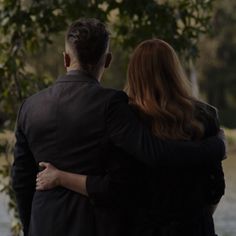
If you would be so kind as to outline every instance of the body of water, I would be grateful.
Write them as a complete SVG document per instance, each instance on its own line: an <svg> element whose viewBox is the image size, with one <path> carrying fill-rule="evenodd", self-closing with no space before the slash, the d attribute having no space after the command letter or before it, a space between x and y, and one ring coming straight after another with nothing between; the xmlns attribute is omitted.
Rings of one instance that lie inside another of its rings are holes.
<svg viewBox="0 0 236 236"><path fill-rule="evenodd" d="M217 232L219 236L236 236L236 150L234 150L228 158L228 159L223 162L224 164L224 168L226 184L226 190L225 195L222 199L215 213L214 220L215 218L215 224L216 232Z"/></svg>
<svg viewBox="0 0 236 236"><path fill-rule="evenodd" d="M0 236L10 236L10 217L7 211L7 197L5 195L1 194L0 195Z"/></svg>

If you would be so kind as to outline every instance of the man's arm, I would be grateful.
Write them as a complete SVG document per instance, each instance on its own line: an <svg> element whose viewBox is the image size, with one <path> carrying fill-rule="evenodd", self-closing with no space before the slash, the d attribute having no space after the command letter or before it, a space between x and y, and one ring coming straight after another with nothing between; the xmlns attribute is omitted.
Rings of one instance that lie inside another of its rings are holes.
<svg viewBox="0 0 236 236"><path fill-rule="evenodd" d="M35 190L35 186L37 171L37 166L29 147L27 140L21 128L20 115L21 111L19 111L16 129L15 136L16 134L16 142L14 150L14 162L12 168L12 186L15 193L19 212L20 218L22 222L23 227L24 235L27 235L29 226L31 211L31 206L33 197Z"/></svg>
<svg viewBox="0 0 236 236"><path fill-rule="evenodd" d="M206 173L206 178L204 178L205 189L206 199L206 203L208 204L210 212L213 214L215 211L222 197L225 193L225 182L223 169L221 161L208 169L208 173Z"/></svg>
<svg viewBox="0 0 236 236"><path fill-rule="evenodd" d="M204 169L204 174L205 172L203 179L206 201L207 202L209 211L213 214L216 210L217 206L225 192L225 184L224 173L222 163L220 160L219 162L215 163L212 165L206 166ZM207 118L208 123L204 126L206 126L206 132L208 136L211 136L216 135L217 131L218 132L227 147L227 143L226 138L223 132L220 128L220 124L219 117L217 109L207 104L205 104L205 108L208 115ZM225 155L224 160L226 157Z"/></svg>
<svg viewBox="0 0 236 236"><path fill-rule="evenodd" d="M139 160L152 167L154 167L160 163L167 165L178 165L182 166L187 165L202 165L209 166L218 165L221 161L225 153L224 134L221 138L213 137L201 142L179 141L164 141L153 136L151 133L132 111L128 105L128 98L123 92L119 92L113 96L108 106L107 119L108 129L109 135L113 143L132 155ZM93 202L98 205L102 204L106 205L115 200L114 195L121 190L126 183L115 183L112 174L110 173L104 176L87 176L86 187L88 195ZM120 187L118 191L114 191L113 186ZM212 205L217 202L211 202Z"/></svg>
<svg viewBox="0 0 236 236"><path fill-rule="evenodd" d="M212 137L200 142L162 140L153 135L131 110L128 104L128 98L126 94L122 92L116 92L111 98L107 108L106 119L109 136L114 145L119 147L127 152L134 157L154 168L159 163L171 165L196 165L209 164L209 163L221 160L225 154L225 146L223 141L217 137Z"/></svg>
<svg viewBox="0 0 236 236"><path fill-rule="evenodd" d="M163 141L151 135L151 134L132 112L128 105L127 95L118 92L112 99L109 105L108 116L109 133L112 140L116 145L131 153L137 153L136 158L152 166L156 165L159 162L174 164L188 165L193 164L202 164L212 160L207 158L208 153L213 152L213 155L218 154L220 160L221 156L218 152L222 147L207 146L208 142L202 143L185 142L167 141ZM99 176L87 176L63 172L59 175L53 175L51 168L47 168L38 175L38 190L45 190L60 185L87 196L97 205L108 205L114 203L115 195L124 189L124 185L127 185L126 181L122 182L121 181L117 182L112 173ZM211 146L218 142L220 146L224 143L216 138L212 138L210 142ZM146 137L151 142L146 144ZM204 156L198 156L204 154ZM203 148L206 149L204 152ZM58 177L54 176L59 176L59 182ZM180 155L176 157L175 155Z"/></svg>

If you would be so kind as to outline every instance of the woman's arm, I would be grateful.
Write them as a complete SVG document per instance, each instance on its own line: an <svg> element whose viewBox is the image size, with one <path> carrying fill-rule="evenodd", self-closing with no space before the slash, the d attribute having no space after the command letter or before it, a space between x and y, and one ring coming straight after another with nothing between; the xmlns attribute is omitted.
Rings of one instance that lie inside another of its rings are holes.
<svg viewBox="0 0 236 236"><path fill-rule="evenodd" d="M46 168L44 170L38 173L36 181L36 190L48 190L54 188L58 186L61 186L71 190L79 193L83 195L88 196L88 194L86 188L86 184L87 176L85 175L76 174L63 171L59 170L49 163L41 162L39 165L44 168Z"/></svg>
<svg viewBox="0 0 236 236"><path fill-rule="evenodd" d="M39 173L38 173L36 181L36 190L42 191L51 189L60 186L81 194L88 197L93 205L100 206L124 206L126 203L128 207L129 206L136 203L137 199L142 196L142 193L145 192L146 186L144 170L140 171L140 167L133 165L133 169L127 169L127 165L128 164L124 163L120 166L119 164L115 169L114 167L104 175L87 175L89 176L71 173L59 170L49 163L41 162L39 165L45 169Z"/></svg>

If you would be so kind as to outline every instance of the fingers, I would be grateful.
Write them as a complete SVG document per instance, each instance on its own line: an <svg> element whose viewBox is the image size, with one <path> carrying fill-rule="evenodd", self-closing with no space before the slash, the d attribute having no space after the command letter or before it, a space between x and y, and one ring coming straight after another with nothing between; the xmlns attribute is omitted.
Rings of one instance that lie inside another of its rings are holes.
<svg viewBox="0 0 236 236"><path fill-rule="evenodd" d="M44 162L40 162L39 165L41 167L48 168L50 165L50 163Z"/></svg>
<svg viewBox="0 0 236 236"><path fill-rule="evenodd" d="M46 169L42 171L37 173L36 180L36 184L42 186L44 188L46 187L42 185L46 185L48 176L47 173L47 169ZM43 165L45 164L43 163L42 163Z"/></svg>
<svg viewBox="0 0 236 236"><path fill-rule="evenodd" d="M42 190L40 191L47 190L46 186L42 184L37 184L36 186L36 190Z"/></svg>
<svg viewBox="0 0 236 236"><path fill-rule="evenodd" d="M225 133L223 129L220 129L218 133L218 137L219 136L223 138L225 138Z"/></svg>
<svg viewBox="0 0 236 236"><path fill-rule="evenodd" d="M47 190L53 188L57 186L56 181L57 175L57 171L58 171L54 166L49 163L45 162L41 162L40 161L39 166L45 169L37 173L36 182L36 190Z"/></svg>
<svg viewBox="0 0 236 236"><path fill-rule="evenodd" d="M224 130L221 128L218 133L218 137L225 143L226 146L227 144L227 142Z"/></svg>
<svg viewBox="0 0 236 236"><path fill-rule="evenodd" d="M36 182L36 190L47 190L48 188L47 184L40 178L37 177Z"/></svg>
<svg viewBox="0 0 236 236"><path fill-rule="evenodd" d="M36 183L36 190L46 190L46 185L43 179L43 175L40 175L40 173L37 174Z"/></svg>
<svg viewBox="0 0 236 236"><path fill-rule="evenodd" d="M36 190L45 190L45 187L43 183L38 181L36 183Z"/></svg>
<svg viewBox="0 0 236 236"><path fill-rule="evenodd" d="M227 159L227 144L228 146L227 141L224 130L221 128L218 133L218 137L224 142L225 148L225 153L223 158L221 159L223 160Z"/></svg>
<svg viewBox="0 0 236 236"><path fill-rule="evenodd" d="M42 182L42 180L40 176L37 176L36 181L36 183L38 183Z"/></svg>
<svg viewBox="0 0 236 236"><path fill-rule="evenodd" d="M37 174L37 178L39 178L43 177L44 173L44 171L39 172Z"/></svg>

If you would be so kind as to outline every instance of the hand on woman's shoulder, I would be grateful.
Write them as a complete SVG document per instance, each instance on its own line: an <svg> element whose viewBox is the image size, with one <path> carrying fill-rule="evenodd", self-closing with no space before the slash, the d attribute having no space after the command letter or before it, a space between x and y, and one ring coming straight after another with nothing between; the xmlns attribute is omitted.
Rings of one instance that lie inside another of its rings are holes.
<svg viewBox="0 0 236 236"><path fill-rule="evenodd" d="M200 101L196 101L196 107L195 114L198 119L202 122L205 128L205 137L213 136L217 134L219 132L220 126L219 120L218 109L215 107L207 103Z"/></svg>
<svg viewBox="0 0 236 236"><path fill-rule="evenodd" d="M208 114L213 116L214 117L218 118L218 109L210 104L207 103L202 101L196 101L196 104L197 108L204 112L208 113Z"/></svg>

